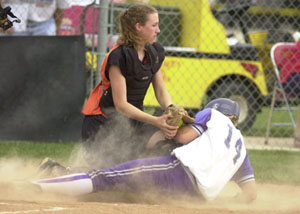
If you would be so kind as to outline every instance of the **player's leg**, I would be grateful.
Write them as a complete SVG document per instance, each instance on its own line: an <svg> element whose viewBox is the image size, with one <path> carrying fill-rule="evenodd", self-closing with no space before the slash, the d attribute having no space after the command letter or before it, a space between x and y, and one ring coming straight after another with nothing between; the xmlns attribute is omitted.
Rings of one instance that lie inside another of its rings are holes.
<svg viewBox="0 0 300 214"><path fill-rule="evenodd" d="M192 183L190 178L178 159L174 156L162 156L164 157L159 157L133 160L119 165L113 168L102 170L92 170L89 174L93 182L93 187L94 191L109 190L140 192L150 190L157 190L166 191L172 193L176 193L193 195L197 194Z"/></svg>
<svg viewBox="0 0 300 214"><path fill-rule="evenodd" d="M164 156L155 158L141 159L130 161L119 165L113 168L109 168L104 170L93 170L87 174L73 174L56 178L33 181L33 183L39 185L43 191L71 195L78 195L87 194L93 192L108 190L126 191L137 192L153 190L160 190L166 192L193 195L197 194L191 181L188 175L178 159L174 156Z"/></svg>

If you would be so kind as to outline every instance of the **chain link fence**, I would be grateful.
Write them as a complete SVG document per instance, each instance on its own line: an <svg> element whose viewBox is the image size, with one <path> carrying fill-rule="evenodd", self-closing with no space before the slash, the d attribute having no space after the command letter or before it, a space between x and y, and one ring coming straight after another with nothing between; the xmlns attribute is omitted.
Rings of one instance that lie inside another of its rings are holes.
<svg viewBox="0 0 300 214"><path fill-rule="evenodd" d="M268 148L293 149L294 127L290 125L278 126L272 126L270 130L270 137L267 143L265 138L269 119L273 88L276 81L274 70L270 57L270 51L274 44L281 42L295 42L300 28L300 0L294 0L159 0L151 0L147 2L153 5L159 12L161 33L158 37L158 42L164 46L166 51L166 58L162 67L162 71L165 83L175 103L183 106L193 115L210 100L219 97L227 97L237 101L241 108L241 113L239 127L244 134L248 148ZM84 33L86 40L86 64L89 71L87 84L88 94L96 84L95 77L97 66L97 47L98 37L99 1L85 0L71 1L70 7L66 9L59 30L59 35L70 35ZM109 1L107 34L107 51L115 44L118 34L118 19L119 13L135 1L126 1ZM153 89L150 88L146 97L145 104L148 110L153 112L157 110L159 106L154 96ZM287 111L275 111L272 120L290 124L291 119ZM284 103L279 93L275 103L276 107L283 106ZM291 100L292 107L297 107L297 101ZM293 111L293 115L296 120L299 111ZM16 15L24 13L16 10ZM52 2L51 0L41 2Z"/></svg>

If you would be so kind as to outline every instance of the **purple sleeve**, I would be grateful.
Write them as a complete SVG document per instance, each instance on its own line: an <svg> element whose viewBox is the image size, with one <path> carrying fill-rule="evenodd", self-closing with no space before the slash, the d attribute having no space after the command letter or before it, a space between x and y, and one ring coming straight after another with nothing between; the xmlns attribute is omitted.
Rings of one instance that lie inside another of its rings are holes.
<svg viewBox="0 0 300 214"><path fill-rule="evenodd" d="M248 157L248 152L247 154L244 161L238 170L235 174L232 179L234 181L239 185L245 183L249 181L255 180L255 179L252 167Z"/></svg>
<svg viewBox="0 0 300 214"><path fill-rule="evenodd" d="M203 110L198 112L195 117L195 121L192 125L193 128L195 129L201 134L205 131L207 130L207 123L211 118L211 109L209 108Z"/></svg>
<svg viewBox="0 0 300 214"><path fill-rule="evenodd" d="M198 112L195 117L195 121L194 124L199 125L204 129L204 132L207 128L206 123L210 120L211 116L211 109L209 108L207 108L203 110Z"/></svg>

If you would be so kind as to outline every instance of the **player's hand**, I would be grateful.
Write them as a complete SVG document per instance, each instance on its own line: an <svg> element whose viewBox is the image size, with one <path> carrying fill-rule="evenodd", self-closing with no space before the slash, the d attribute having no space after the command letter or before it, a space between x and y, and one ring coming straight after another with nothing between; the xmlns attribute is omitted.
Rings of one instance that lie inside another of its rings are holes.
<svg viewBox="0 0 300 214"><path fill-rule="evenodd" d="M168 125L166 121L168 121L166 120L173 117L171 113L168 114L165 114L159 117L158 118L158 127L162 130L164 134L167 139L171 139L175 136L177 132L179 127L178 126L174 126Z"/></svg>

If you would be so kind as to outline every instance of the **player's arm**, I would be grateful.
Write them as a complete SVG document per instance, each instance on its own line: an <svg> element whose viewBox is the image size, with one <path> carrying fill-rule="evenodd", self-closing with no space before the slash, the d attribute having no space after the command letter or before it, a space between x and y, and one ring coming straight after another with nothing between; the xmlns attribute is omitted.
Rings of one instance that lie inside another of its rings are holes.
<svg viewBox="0 0 300 214"><path fill-rule="evenodd" d="M166 109L166 107L172 104L172 100L171 97L164 84L162 74L160 68L157 73L154 76L152 83L156 98L162 108L162 109Z"/></svg>
<svg viewBox="0 0 300 214"><path fill-rule="evenodd" d="M198 121L190 125L187 125L180 127L175 137L174 138L178 143L185 144L189 143L201 135L207 128L206 124L210 119L211 110L209 109L203 109L205 110L200 111L196 114L195 121Z"/></svg>
<svg viewBox="0 0 300 214"><path fill-rule="evenodd" d="M239 202L244 202L248 203L256 199L257 195L257 191L256 186L255 179L252 167L249 158L247 153L245 159L237 172L234 176L232 180L236 182L242 191L236 195L235 200Z"/></svg>
<svg viewBox="0 0 300 214"><path fill-rule="evenodd" d="M255 181L251 181L244 183L240 185L241 191L241 192L236 195L235 198L238 202L247 203L249 203L253 201L257 198L257 190Z"/></svg>
<svg viewBox="0 0 300 214"><path fill-rule="evenodd" d="M175 141L182 144L186 144L190 142L199 136L199 134L189 125L184 125L178 129L177 133L174 138Z"/></svg>
<svg viewBox="0 0 300 214"><path fill-rule="evenodd" d="M109 76L111 84L113 100L117 111L125 115L130 118L150 124L160 128L164 133L167 138L173 138L177 131L178 127L167 125L166 120L172 115L163 115L159 117L153 116L142 111L131 104L127 102L127 97L126 82L125 78L121 73L120 68L117 66L111 65L109 69Z"/></svg>
<svg viewBox="0 0 300 214"><path fill-rule="evenodd" d="M198 136L197 132L194 131L194 129L187 125L184 125L178 129L177 133L173 139L177 142L182 144L186 144L192 141L193 140ZM154 148L158 142L165 140L165 134L160 130L159 130L152 135L149 140L146 147L149 148Z"/></svg>
<svg viewBox="0 0 300 214"><path fill-rule="evenodd" d="M114 65L111 65L109 69L109 76L111 84L113 101L117 111L133 119L140 120L140 121L151 120L151 118L146 118L147 115L134 106L127 102L127 89L125 77L122 75L119 67Z"/></svg>

